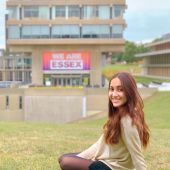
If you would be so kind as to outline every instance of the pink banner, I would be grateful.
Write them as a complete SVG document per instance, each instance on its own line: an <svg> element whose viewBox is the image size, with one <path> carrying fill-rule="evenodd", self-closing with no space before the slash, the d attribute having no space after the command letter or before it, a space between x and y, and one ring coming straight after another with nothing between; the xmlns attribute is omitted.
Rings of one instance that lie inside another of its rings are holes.
<svg viewBox="0 0 170 170"><path fill-rule="evenodd" d="M90 68L90 53L88 52L46 52L44 53L43 54L43 70L89 70Z"/></svg>

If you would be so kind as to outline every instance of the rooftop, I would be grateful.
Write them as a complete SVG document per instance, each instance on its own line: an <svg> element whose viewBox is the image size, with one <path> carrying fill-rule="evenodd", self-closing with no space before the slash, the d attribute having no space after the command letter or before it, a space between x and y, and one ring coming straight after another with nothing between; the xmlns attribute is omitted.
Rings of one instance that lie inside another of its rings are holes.
<svg viewBox="0 0 170 170"><path fill-rule="evenodd" d="M163 44L168 43L170 42L170 33L166 33L168 34L164 34L161 38L156 41L154 41L150 43L146 44L146 47L150 47L159 45Z"/></svg>

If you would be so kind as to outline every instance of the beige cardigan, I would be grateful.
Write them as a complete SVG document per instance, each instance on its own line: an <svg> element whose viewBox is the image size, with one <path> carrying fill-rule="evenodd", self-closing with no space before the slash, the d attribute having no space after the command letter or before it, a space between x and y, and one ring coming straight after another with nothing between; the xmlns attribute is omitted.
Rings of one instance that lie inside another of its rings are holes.
<svg viewBox="0 0 170 170"><path fill-rule="evenodd" d="M99 160L106 164L107 165L113 170L130 170L134 169L139 170L146 170L146 166L143 154L142 153L142 148L141 143L138 132L135 126L132 126L132 122L131 117L127 116L121 119L121 136L119 141L118 144L113 145L109 145L105 143L103 134L97 142L87 149L76 156L78 156L87 159L95 160Z"/></svg>

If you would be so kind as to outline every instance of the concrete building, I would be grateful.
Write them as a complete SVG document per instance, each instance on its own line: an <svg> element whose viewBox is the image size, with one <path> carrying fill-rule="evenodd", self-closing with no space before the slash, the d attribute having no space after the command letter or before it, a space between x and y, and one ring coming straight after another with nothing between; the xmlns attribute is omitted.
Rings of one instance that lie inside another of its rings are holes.
<svg viewBox="0 0 170 170"><path fill-rule="evenodd" d="M7 45L10 51L14 56L5 61L8 68L8 75L1 71L1 80L21 81L25 83L30 83L38 85L57 86L97 86L101 87L105 83L101 73L101 68L109 61L108 58L119 52L123 51L125 41L123 38L123 32L126 25L123 15L126 8L125 0L73 0L55 0L51 1L43 0L8 0L7 3L8 16L6 21Z"/></svg>
<svg viewBox="0 0 170 170"><path fill-rule="evenodd" d="M144 75L160 78L170 79L170 35L168 34L165 35L164 34L160 40L146 45L146 47L149 47L150 49L150 51L145 53L137 54L136 57L140 57L144 59L143 72Z"/></svg>
<svg viewBox="0 0 170 170"><path fill-rule="evenodd" d="M30 55L26 53L19 54L17 53L12 53L8 55L4 55L0 57L0 81L2 81L1 84L4 82L22 82L26 84L31 83L31 64L32 60Z"/></svg>

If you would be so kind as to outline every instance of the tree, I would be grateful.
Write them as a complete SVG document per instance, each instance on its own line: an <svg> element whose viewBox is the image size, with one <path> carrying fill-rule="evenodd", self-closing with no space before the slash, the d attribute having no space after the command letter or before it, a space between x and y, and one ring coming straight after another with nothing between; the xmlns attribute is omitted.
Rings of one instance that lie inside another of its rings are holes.
<svg viewBox="0 0 170 170"><path fill-rule="evenodd" d="M137 48L137 53L143 53L151 51L150 50L150 48L146 47L142 44L140 45L138 45Z"/></svg>
<svg viewBox="0 0 170 170"><path fill-rule="evenodd" d="M114 54L116 55L112 56L112 64L116 64L115 63L123 61L123 53L117 53L119 54Z"/></svg>
<svg viewBox="0 0 170 170"><path fill-rule="evenodd" d="M144 46L146 45L142 44L136 44L133 42L126 41L125 46L124 52L116 54L115 53L113 57L112 55L112 64L114 64L118 62L125 61L128 63L132 63L138 59L134 56L138 53L144 53L150 51L150 49Z"/></svg>
<svg viewBox="0 0 170 170"><path fill-rule="evenodd" d="M131 42L127 41L125 44L125 49L123 53L123 60L127 62L127 63L131 63L137 60L137 57L136 59L135 54L140 53L148 52L150 49L146 47L142 44L138 45L133 42Z"/></svg>
<svg viewBox="0 0 170 170"><path fill-rule="evenodd" d="M125 49L123 55L123 60L127 62L127 63L131 63L135 61L136 60L135 55L137 52L137 45L136 47L135 43L127 41L125 45Z"/></svg>

